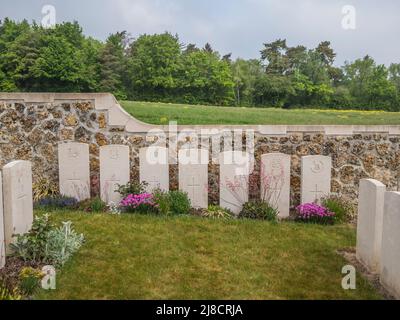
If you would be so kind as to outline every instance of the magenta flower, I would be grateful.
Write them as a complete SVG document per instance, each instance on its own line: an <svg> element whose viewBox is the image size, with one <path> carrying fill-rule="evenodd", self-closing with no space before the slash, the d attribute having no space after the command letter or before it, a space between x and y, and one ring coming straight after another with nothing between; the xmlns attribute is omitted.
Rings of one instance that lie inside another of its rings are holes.
<svg viewBox="0 0 400 320"><path fill-rule="evenodd" d="M331 212L326 208L317 204L313 203L307 203L301 205L296 208L297 214L297 215L296 219L302 221L309 222L332 223L335 213Z"/></svg>
<svg viewBox="0 0 400 320"><path fill-rule="evenodd" d="M133 210L131 209L135 209L139 207L146 206L154 207L156 205L153 198L153 195L148 193L145 193L141 194L130 194L120 201L120 206L123 208Z"/></svg>

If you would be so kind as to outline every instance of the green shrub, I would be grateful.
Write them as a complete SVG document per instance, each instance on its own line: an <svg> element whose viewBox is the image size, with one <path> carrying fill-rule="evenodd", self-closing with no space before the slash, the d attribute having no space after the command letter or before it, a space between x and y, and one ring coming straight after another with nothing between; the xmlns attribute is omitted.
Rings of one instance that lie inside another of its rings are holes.
<svg viewBox="0 0 400 320"><path fill-rule="evenodd" d="M329 210L329 211L334 213L334 223L343 223L351 221L354 217L355 213L355 208L351 201L347 198L336 194L332 194L321 199L321 204Z"/></svg>
<svg viewBox="0 0 400 320"><path fill-rule="evenodd" d="M131 181L124 185L118 185L117 189L115 191L119 193L123 198L130 194L136 195L145 193L148 185L146 182L139 183Z"/></svg>
<svg viewBox="0 0 400 320"><path fill-rule="evenodd" d="M78 250L82 244L84 239L82 234L79 235L75 233L71 226L71 222L64 222L62 227L57 228L52 224L50 223L48 215L43 215L34 219L31 230L27 233L23 235L18 235L15 242L10 245L13 255L22 259L26 262L34 263L38 264L43 263L59 266L63 265L71 256L74 252Z"/></svg>
<svg viewBox="0 0 400 320"><path fill-rule="evenodd" d="M153 192L153 197L155 204L156 204L158 213L162 215L167 215L171 214L171 201L169 193L165 191L158 189Z"/></svg>
<svg viewBox="0 0 400 320"><path fill-rule="evenodd" d="M40 263L44 261L46 257L46 248L48 236L49 232L55 227L50 223L48 214L42 216L38 216L34 218L31 229L29 232L23 235L16 235L16 241L10 245L13 252L15 256L22 258L25 262L29 261L31 262Z"/></svg>
<svg viewBox="0 0 400 320"><path fill-rule="evenodd" d="M44 275L41 271L42 270L35 269L31 267L25 267L20 271L19 278L20 281L19 286L21 290L21 291L24 295L31 296L39 286L40 282Z"/></svg>
<svg viewBox="0 0 400 320"><path fill-rule="evenodd" d="M245 203L240 213L239 214L239 218L260 219L262 220L275 221L277 220L278 212L277 208L276 208L272 206L267 202L266 202L258 200L256 201L250 201Z"/></svg>
<svg viewBox="0 0 400 320"><path fill-rule="evenodd" d="M97 197L91 199L85 200L79 203L78 208L83 211L97 213L99 213L107 211L107 204L103 201L102 201L100 197L97 196Z"/></svg>
<svg viewBox="0 0 400 320"><path fill-rule="evenodd" d="M203 215L204 217L216 219L229 219L233 217L233 213L230 210L222 208L223 207L211 205L204 211Z"/></svg>
<svg viewBox="0 0 400 320"><path fill-rule="evenodd" d="M187 193L180 191L171 191L169 192L170 204L170 209L172 213L172 214L181 215L189 214L189 213L191 209L191 203Z"/></svg>
<svg viewBox="0 0 400 320"><path fill-rule="evenodd" d="M189 214L191 207L191 203L189 198L187 194L181 191L169 191L155 190L153 194L155 204L157 208L157 213L164 215L182 215Z"/></svg>
<svg viewBox="0 0 400 320"><path fill-rule="evenodd" d="M72 227L72 222L68 221L69 222L63 222L63 224L60 228L52 229L49 233L47 239L46 258L46 262L47 262L56 266L61 266L65 264L72 256L82 245L84 241L84 237L83 234L77 234Z"/></svg>

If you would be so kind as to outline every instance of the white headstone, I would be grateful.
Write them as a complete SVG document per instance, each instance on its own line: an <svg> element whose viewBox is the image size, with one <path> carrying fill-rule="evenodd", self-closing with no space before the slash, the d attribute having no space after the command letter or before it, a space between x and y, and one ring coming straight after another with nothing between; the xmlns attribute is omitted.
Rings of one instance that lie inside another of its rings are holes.
<svg viewBox="0 0 400 320"><path fill-rule="evenodd" d="M31 162L19 160L9 163L3 167L3 185L4 221L4 229L6 249L7 251L8 246L13 240L13 235L23 234L29 231L32 225L33 219L32 179L32 171Z"/></svg>
<svg viewBox="0 0 400 320"><path fill-rule="evenodd" d="M179 152L179 187L181 191L187 192L191 201L192 207L197 208L208 208L208 164L209 154L207 150L201 149L181 149Z"/></svg>
<svg viewBox="0 0 400 320"><path fill-rule="evenodd" d="M385 192L385 199L383 223L382 235L381 258L380 264L381 268L380 276L380 280L383 286L389 291L398 299L400 299L400 220L400 192Z"/></svg>
<svg viewBox="0 0 400 320"><path fill-rule="evenodd" d="M89 145L83 143L69 142L67 143L61 143L58 145L59 167L59 177L60 193L63 195L75 198L79 201L85 200L90 198L90 179L89 156Z"/></svg>
<svg viewBox="0 0 400 320"><path fill-rule="evenodd" d="M152 146L153 147L144 148L140 149L139 154L139 158L140 166L139 164L140 178L140 182L146 182L148 185L147 191L151 192L155 189L159 189L167 191L169 190L169 174L168 153L168 149L164 147Z"/></svg>
<svg viewBox="0 0 400 320"><path fill-rule="evenodd" d="M318 202L322 197L330 194L331 190L331 175L332 161L331 157L316 155L311 156L306 156L302 157L301 174L301 203L309 203Z"/></svg>
<svg viewBox="0 0 400 320"><path fill-rule="evenodd" d="M4 231L4 224L3 205L3 200L2 181L2 174L0 171L0 269L4 267L5 266L6 252L5 238Z"/></svg>
<svg viewBox="0 0 400 320"><path fill-rule="evenodd" d="M384 197L386 189L385 185L376 180L370 179L360 179L358 206L357 231L357 247L356 251L357 259L363 263L371 272L379 272L380 266L379 268L382 234L382 229L384 205Z"/></svg>
<svg viewBox="0 0 400 320"><path fill-rule="evenodd" d="M219 158L220 172L220 206L229 209L235 214L239 214L244 203L248 201L250 167L252 169L252 162L250 156L244 152L236 151L227 151L220 154Z"/></svg>
<svg viewBox="0 0 400 320"><path fill-rule="evenodd" d="M118 204L121 199L121 195L116 190L118 186L127 184L130 180L130 163L129 146L119 145L108 145L100 147L100 177L101 199L108 204L111 203Z"/></svg>
<svg viewBox="0 0 400 320"><path fill-rule="evenodd" d="M268 154L261 155L260 183L261 185L261 199L268 202L271 205L275 207L279 210L279 217L285 218L289 216L290 202L290 173L291 159L290 155L279 153L272 153Z"/></svg>

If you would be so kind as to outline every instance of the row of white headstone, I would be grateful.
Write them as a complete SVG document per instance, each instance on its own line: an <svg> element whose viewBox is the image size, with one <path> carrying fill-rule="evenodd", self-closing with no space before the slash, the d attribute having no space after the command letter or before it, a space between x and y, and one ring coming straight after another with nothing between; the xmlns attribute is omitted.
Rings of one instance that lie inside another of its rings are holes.
<svg viewBox="0 0 400 320"><path fill-rule="evenodd" d="M398 299L400 299L400 192L392 192L386 191L386 186L379 181L372 179L364 179L360 181L358 211L357 236L357 242L356 255L358 260L371 272L379 275L381 284L392 294Z"/></svg>
<svg viewBox="0 0 400 320"><path fill-rule="evenodd" d="M82 143L69 142L59 144L59 182L61 194L82 200L89 199L90 193L89 145ZM220 206L227 208L237 213L241 210L242 204L248 200L249 174L244 173L251 167L251 160L242 152L235 151L221 153L219 158L220 170ZM290 198L290 177L291 159L290 155L278 153L262 154L261 161L261 192L262 198L277 206L281 218L289 216ZM181 149L178 156L179 170L179 189L187 193L194 208L208 208L208 174L209 152L203 149ZM109 145L100 147L100 192L102 200L108 203L119 203L120 195L116 192L117 186L126 184L130 179L130 157L129 146L121 145ZM304 156L302 160L301 201L305 203L317 201L323 196L329 194L331 190L331 173L332 161L330 157L322 156ZM169 178L168 149L163 147L152 147L139 149L139 163L140 181L148 183L148 192L152 192L156 188L163 190L169 190Z"/></svg>
<svg viewBox="0 0 400 320"><path fill-rule="evenodd" d="M7 248L12 241L14 235L23 234L29 231L31 227L33 219L32 181L32 169L30 161L15 161L5 165L0 173L0 269L4 267L5 263Z"/></svg>

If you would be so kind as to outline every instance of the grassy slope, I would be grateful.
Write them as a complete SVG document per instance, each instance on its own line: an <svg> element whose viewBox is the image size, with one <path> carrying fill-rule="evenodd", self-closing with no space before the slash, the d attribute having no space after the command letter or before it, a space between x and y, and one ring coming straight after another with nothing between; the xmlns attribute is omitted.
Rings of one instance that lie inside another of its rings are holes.
<svg viewBox="0 0 400 320"><path fill-rule="evenodd" d="M367 282L361 277L357 276L357 290L344 291L341 287L341 268L347 262L334 251L341 248L355 245L355 231L347 226L324 227L315 225L303 225L292 223L273 224L259 221L216 221L193 217L175 217L167 218L147 216L130 216L94 215L58 212L51 214L56 221L72 220L79 232L84 232L87 241L78 253L57 276L57 290L53 292L40 292L37 298L42 299L335 299L370 299L379 298Z"/></svg>
<svg viewBox="0 0 400 320"><path fill-rule="evenodd" d="M364 124L362 125L375 124L385 125L394 124L400 124L400 112L393 113L378 111L351 111L321 110L303 109L285 110L273 108L251 108L229 107L198 106L188 105L124 101L120 103L127 111L140 120L150 123L157 124L166 124L170 120L176 120L180 125L189 124L317 124Z"/></svg>

